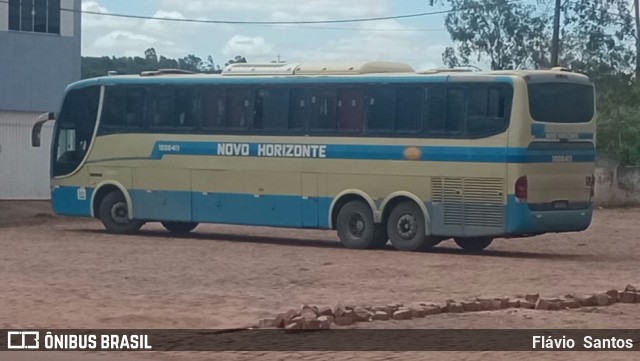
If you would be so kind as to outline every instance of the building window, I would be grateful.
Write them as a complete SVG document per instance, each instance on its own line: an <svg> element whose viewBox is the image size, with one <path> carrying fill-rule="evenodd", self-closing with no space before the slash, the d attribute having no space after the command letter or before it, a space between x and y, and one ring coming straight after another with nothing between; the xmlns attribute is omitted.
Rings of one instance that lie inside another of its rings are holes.
<svg viewBox="0 0 640 361"><path fill-rule="evenodd" d="M56 34L60 34L60 14L61 16L60 0L9 0L9 30L31 32Z"/></svg>

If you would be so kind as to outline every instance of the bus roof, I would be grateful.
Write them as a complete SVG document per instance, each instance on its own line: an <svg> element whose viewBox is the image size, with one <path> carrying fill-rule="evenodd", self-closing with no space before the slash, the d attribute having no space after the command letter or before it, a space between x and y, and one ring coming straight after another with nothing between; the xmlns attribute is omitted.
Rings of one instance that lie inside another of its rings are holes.
<svg viewBox="0 0 640 361"><path fill-rule="evenodd" d="M382 79L386 82L395 80L400 81L418 82L427 80L431 82L441 82L478 81L492 79L501 79L508 82L514 77L528 79L543 79L562 78L584 83L591 82L587 76L569 71L561 68L555 68L548 70L507 70L483 72L474 72L464 69L436 69L418 72L407 64L391 62L345 62L341 63L263 64L250 64L244 63L227 66L221 74L191 73L174 69L164 69L131 75L113 75L79 81L69 86L67 90L96 85L107 85L139 83L147 84L170 83L175 84L186 83L190 84L221 83L248 83L262 82L285 83L300 79L315 83L326 82L329 77L337 83L360 82L368 82Z"/></svg>

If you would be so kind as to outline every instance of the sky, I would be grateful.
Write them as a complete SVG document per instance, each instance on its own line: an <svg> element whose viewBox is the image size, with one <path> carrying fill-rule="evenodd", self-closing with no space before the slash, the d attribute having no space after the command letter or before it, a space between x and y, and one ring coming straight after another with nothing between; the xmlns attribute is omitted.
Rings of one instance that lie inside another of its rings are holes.
<svg viewBox="0 0 640 361"><path fill-rule="evenodd" d="M143 56L146 49L154 47L158 54L173 58L194 54L205 60L211 54L215 63L221 65L237 55L245 56L252 63L270 62L279 59L291 63L318 61L367 61L382 60L408 63L418 70L442 67L442 52L452 43L444 25L445 15L433 15L415 18L329 25L285 25L273 26L181 23L152 20L130 19L83 14L82 56ZM279 21L331 20L390 16L443 10L447 8L428 6L428 0L134 0L82 0L83 10L96 12L161 17L212 20Z"/></svg>

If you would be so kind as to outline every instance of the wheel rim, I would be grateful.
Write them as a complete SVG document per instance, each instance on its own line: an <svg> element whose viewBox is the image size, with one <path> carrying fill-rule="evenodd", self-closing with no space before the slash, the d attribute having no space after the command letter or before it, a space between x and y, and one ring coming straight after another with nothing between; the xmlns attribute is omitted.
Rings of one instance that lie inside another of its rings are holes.
<svg viewBox="0 0 640 361"><path fill-rule="evenodd" d="M360 214L353 214L349 219L348 228L351 235L357 238L358 238L362 237L365 231L365 222L364 217Z"/></svg>
<svg viewBox="0 0 640 361"><path fill-rule="evenodd" d="M127 206L125 202L117 202L112 206L111 211L111 217L114 222L118 224L128 224L129 222L128 211Z"/></svg>
<svg viewBox="0 0 640 361"><path fill-rule="evenodd" d="M398 219L396 227L397 232L400 237L405 240L411 240L416 236L418 227L418 223L416 217L410 214L404 214Z"/></svg>

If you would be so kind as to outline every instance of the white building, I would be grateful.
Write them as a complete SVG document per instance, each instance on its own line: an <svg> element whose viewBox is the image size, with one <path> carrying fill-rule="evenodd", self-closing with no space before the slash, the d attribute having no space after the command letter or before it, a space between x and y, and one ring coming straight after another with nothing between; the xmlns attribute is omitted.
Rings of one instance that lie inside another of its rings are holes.
<svg viewBox="0 0 640 361"><path fill-rule="evenodd" d="M43 131L41 148L31 148L31 128L37 117L43 112L58 111L65 86L80 79L81 69L81 0L10 0L0 2L0 199L49 199L49 160L52 124L47 124Z"/></svg>

